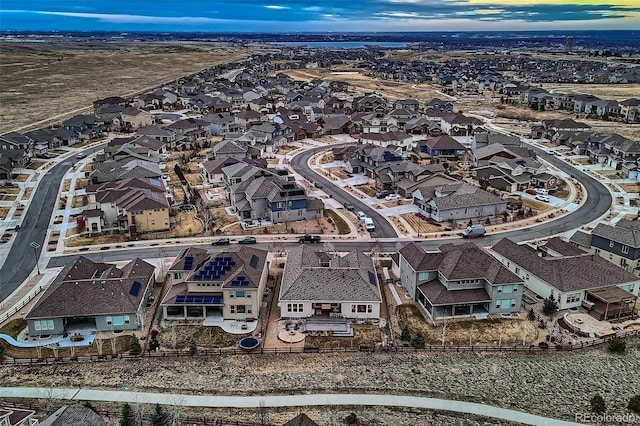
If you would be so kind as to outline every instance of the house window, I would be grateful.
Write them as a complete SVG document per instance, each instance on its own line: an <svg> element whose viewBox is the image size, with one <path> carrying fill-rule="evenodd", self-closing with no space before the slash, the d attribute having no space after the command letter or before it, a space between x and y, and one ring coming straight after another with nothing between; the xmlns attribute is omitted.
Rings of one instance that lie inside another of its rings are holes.
<svg viewBox="0 0 640 426"><path fill-rule="evenodd" d="M599 254L600 253L600 249L595 249L595 254Z"/></svg>
<svg viewBox="0 0 640 426"><path fill-rule="evenodd" d="M40 331L41 330L41 326L40 321L36 320L35 322L34 320L34 327L36 331Z"/></svg>
<svg viewBox="0 0 640 426"><path fill-rule="evenodd" d="M231 298L235 298L236 292L234 291L230 291L229 293L229 297Z"/></svg>
<svg viewBox="0 0 640 426"><path fill-rule="evenodd" d="M612 248L614 247L614 241L610 241L609 247Z"/></svg>
<svg viewBox="0 0 640 426"><path fill-rule="evenodd" d="M111 326L112 324L112 318L111 316L107 316L106 319L106 324L107 326Z"/></svg>
<svg viewBox="0 0 640 426"><path fill-rule="evenodd" d="M240 298L244 298L245 296L245 291L236 291L235 294L236 297Z"/></svg>
<svg viewBox="0 0 640 426"><path fill-rule="evenodd" d="M252 305L246 305L245 308L246 308L246 312L247 314L251 314L252 312Z"/></svg>
<svg viewBox="0 0 640 426"><path fill-rule="evenodd" d="M622 253L624 254L628 254L629 252L629 246L623 245L622 248Z"/></svg>
<svg viewBox="0 0 640 426"><path fill-rule="evenodd" d="M635 285L633 284L629 284L622 286L622 289L628 292L633 293L635 288Z"/></svg>
<svg viewBox="0 0 640 426"><path fill-rule="evenodd" d="M245 313L245 305L237 305L236 308L236 313L240 314L241 313Z"/></svg>
<svg viewBox="0 0 640 426"><path fill-rule="evenodd" d="M519 274L520 270L520 268L518 267L515 268L515 273L518 274Z"/></svg>
<svg viewBox="0 0 640 426"><path fill-rule="evenodd" d="M289 304L287 304L287 311L293 313L301 313L304 311L304 307L303 304L291 303Z"/></svg>
<svg viewBox="0 0 640 426"><path fill-rule="evenodd" d="M174 272L173 274L173 278L176 279L181 279L181 275L183 275L179 272Z"/></svg>
<svg viewBox="0 0 640 426"><path fill-rule="evenodd" d="M568 294L566 298L566 303L576 303L580 301L580 298L581 294L579 293L574 293L572 294Z"/></svg>
<svg viewBox="0 0 640 426"><path fill-rule="evenodd" d="M373 311L373 305L367 305L367 313L372 313Z"/></svg>
<svg viewBox="0 0 640 426"><path fill-rule="evenodd" d="M113 316L113 325L116 326L120 326L124 325L124 317L122 316Z"/></svg>
<svg viewBox="0 0 640 426"><path fill-rule="evenodd" d="M152 226L155 225L155 220L152 220L151 223Z"/></svg>
<svg viewBox="0 0 640 426"><path fill-rule="evenodd" d="M126 324L130 324L130 317L129 315L125 315L124 318L124 323Z"/></svg>
<svg viewBox="0 0 640 426"><path fill-rule="evenodd" d="M418 279L420 280L424 280L428 279L428 272L420 272L418 275Z"/></svg>

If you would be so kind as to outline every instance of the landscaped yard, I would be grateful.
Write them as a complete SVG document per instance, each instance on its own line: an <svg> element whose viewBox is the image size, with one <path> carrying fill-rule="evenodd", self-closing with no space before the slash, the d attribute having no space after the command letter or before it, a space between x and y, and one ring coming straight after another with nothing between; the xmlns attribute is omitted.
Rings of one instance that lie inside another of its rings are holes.
<svg viewBox="0 0 640 426"><path fill-rule="evenodd" d="M538 337L537 323L525 319L525 314L521 313L519 318L506 318L479 320L466 319L447 322L445 333L445 345L493 345L498 346L529 345L536 341ZM426 319L419 307L414 304L404 304L397 307L400 327L408 326L411 332L412 338L418 332L422 332L426 345L442 345L443 326L444 322L437 322L436 325ZM398 341L401 336L397 336Z"/></svg>
<svg viewBox="0 0 640 426"><path fill-rule="evenodd" d="M0 219L4 219L8 217L7 216L10 210L10 207L0 207Z"/></svg>
<svg viewBox="0 0 640 426"><path fill-rule="evenodd" d="M331 167L327 170L334 176L339 179L347 179L348 177L346 173L342 167Z"/></svg>
<svg viewBox="0 0 640 426"><path fill-rule="evenodd" d="M196 345L200 348L222 348L235 346L240 339L251 334L230 334L225 332L219 327L206 327L199 324L195 321L193 325L173 325L163 330L158 336L158 340L162 348L169 349L185 349L190 347L191 341L195 341Z"/></svg>
<svg viewBox="0 0 640 426"><path fill-rule="evenodd" d="M426 233L439 232L443 230L442 226L439 224L435 224L428 220L422 215L418 213L405 213L400 216L412 227L414 233Z"/></svg>
<svg viewBox="0 0 640 426"><path fill-rule="evenodd" d="M619 185L625 192L630 193L636 193L640 192L640 184L621 184Z"/></svg>
<svg viewBox="0 0 640 426"><path fill-rule="evenodd" d="M330 209L324 209L324 215L329 218L330 218L333 224L335 224L338 234L344 235L350 233L350 229L348 225L341 216L337 214L337 213Z"/></svg>
<svg viewBox="0 0 640 426"><path fill-rule="evenodd" d="M354 187L368 195L368 196L375 197L377 192L376 189L369 185L357 185L359 186L354 186Z"/></svg>
<svg viewBox="0 0 640 426"><path fill-rule="evenodd" d="M527 198L523 198L523 206L526 208L530 208L537 211L538 213L539 214L547 211L551 209L551 207L548 203Z"/></svg>
<svg viewBox="0 0 640 426"><path fill-rule="evenodd" d="M90 237L79 236L71 237L65 239L65 247L73 247L93 245L104 244L114 244L126 242L127 240L126 236L115 234L113 235L106 235Z"/></svg>

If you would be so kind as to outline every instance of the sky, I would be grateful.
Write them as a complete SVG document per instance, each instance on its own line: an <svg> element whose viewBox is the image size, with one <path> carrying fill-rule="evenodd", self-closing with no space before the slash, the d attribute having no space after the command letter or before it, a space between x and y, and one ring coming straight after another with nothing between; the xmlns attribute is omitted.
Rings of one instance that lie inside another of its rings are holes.
<svg viewBox="0 0 640 426"><path fill-rule="evenodd" d="M457 31L570 30L640 30L640 0L359 0L172 0L0 0L0 30L53 31L87 31L228 32L320 32Z"/></svg>

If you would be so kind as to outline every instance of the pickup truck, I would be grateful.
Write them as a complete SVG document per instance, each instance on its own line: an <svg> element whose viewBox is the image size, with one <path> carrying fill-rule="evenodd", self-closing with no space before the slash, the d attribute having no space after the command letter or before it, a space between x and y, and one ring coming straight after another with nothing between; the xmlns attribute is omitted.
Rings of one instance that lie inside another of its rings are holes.
<svg viewBox="0 0 640 426"><path fill-rule="evenodd" d="M299 242L302 243L317 243L321 242L321 237L317 235L304 235L299 238Z"/></svg>

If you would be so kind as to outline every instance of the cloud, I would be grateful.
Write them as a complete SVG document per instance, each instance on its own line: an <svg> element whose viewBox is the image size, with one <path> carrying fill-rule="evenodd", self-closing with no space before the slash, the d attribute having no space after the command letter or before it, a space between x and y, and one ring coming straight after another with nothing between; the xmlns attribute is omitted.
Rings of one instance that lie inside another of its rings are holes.
<svg viewBox="0 0 640 426"><path fill-rule="evenodd" d="M168 24L211 23L216 23L223 20L206 17L176 16L172 17L122 14L82 13L84 12L65 12L43 11L33 11L34 14L60 16L76 18L92 19L107 23L111 23L124 24L122 23L132 24L136 23L143 24Z"/></svg>
<svg viewBox="0 0 640 426"><path fill-rule="evenodd" d="M291 8L287 6L275 5L265 5L264 8L274 10L286 10Z"/></svg>

